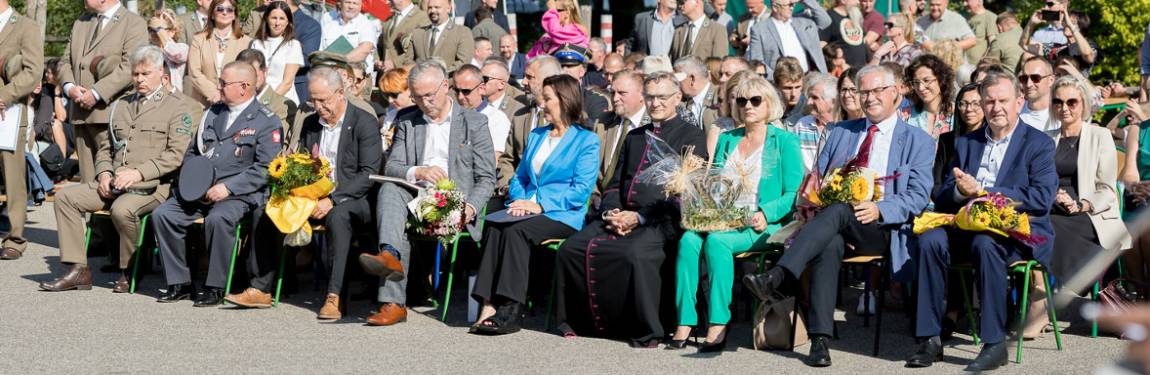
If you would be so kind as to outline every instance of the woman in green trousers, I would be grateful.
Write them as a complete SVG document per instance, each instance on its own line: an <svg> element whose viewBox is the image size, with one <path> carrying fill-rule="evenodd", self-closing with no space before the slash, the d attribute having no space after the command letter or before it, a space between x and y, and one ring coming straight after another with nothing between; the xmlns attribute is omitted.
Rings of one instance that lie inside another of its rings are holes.
<svg viewBox="0 0 1150 375"><path fill-rule="evenodd" d="M783 116L783 106L775 88L763 78L755 77L739 84L734 88L733 119L744 126L723 133L718 140L713 165L734 176L746 176L752 187L736 201L736 205L749 208L753 213L750 227L732 231L704 233L687 231L680 240L676 269L676 301L679 323L668 349L683 348L693 326L699 324L695 308L699 274L700 255L705 256L710 282L710 297L708 302L709 324L706 343L699 348L699 352L714 352L723 350L726 340L726 325L730 319L730 307L734 275L734 255L745 251L764 248L769 235L790 221L795 200L804 172L798 136L771 125Z"/></svg>

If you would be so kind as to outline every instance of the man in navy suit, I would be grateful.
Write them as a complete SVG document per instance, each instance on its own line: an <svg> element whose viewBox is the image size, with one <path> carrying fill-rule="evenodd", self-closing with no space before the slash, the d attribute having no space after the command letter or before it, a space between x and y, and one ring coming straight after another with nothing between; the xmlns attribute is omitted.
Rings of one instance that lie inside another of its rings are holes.
<svg viewBox="0 0 1150 375"><path fill-rule="evenodd" d="M927 133L899 119L896 105L902 100L896 85L895 72L884 66L866 66L857 75L859 94L863 102L865 118L840 123L832 130L818 159L818 171L824 175L838 167L864 167L894 178L883 185L883 196L878 202L834 203L824 208L804 225L794 241L776 265L763 274L747 275L743 281L760 299L767 299L785 280L796 281L808 266L816 277L811 278L810 293L811 304L808 316L808 329L812 344L806 365L825 368L831 364L827 341L834 332L834 312L838 286L837 279L847 244L853 245L853 253L860 255L883 255L888 257L894 271L900 271L908 261L907 242L913 219L926 208L933 183L932 170L936 143Z"/></svg>
<svg viewBox="0 0 1150 375"><path fill-rule="evenodd" d="M1013 239L987 233L964 232L951 228L938 228L922 234L918 240L917 271L918 314L916 324L916 335L920 341L918 350L907 362L907 367L927 367L942 359L942 348L939 336L941 319L945 309L946 273L952 258L971 259L978 269L977 289L980 296L981 320L979 325L984 345L974 362L967 367L967 371L985 371L994 369L1008 362L1005 342L1007 311L1007 265L1024 258L1033 258L1048 266L1054 235L1048 214L1058 186L1058 178L1054 164L1055 142L1041 131L1018 121L1024 102L1022 87L1014 76L1003 73L990 73L979 87L987 125L984 129L970 133L956 140L956 155L952 168L935 194L934 200L938 211L953 213L981 192L1000 193L1019 203L1015 209L1030 216L1031 234L1047 238L1043 246L1032 246Z"/></svg>
<svg viewBox="0 0 1150 375"><path fill-rule="evenodd" d="M507 63L509 72L512 79L518 84L524 77L527 64L527 59L525 55L518 52L517 43L514 35L508 34L501 37L499 41L499 49L500 57Z"/></svg>
<svg viewBox="0 0 1150 375"><path fill-rule="evenodd" d="M308 56L319 49L321 40L322 33L321 27L318 21L310 16L305 11L301 9L296 1L287 1L288 5L293 11L293 18L295 26L296 35L296 39L300 42L303 55L303 64L297 72L294 83L300 102L299 104L308 103L309 96L307 75L310 69L310 65Z"/></svg>

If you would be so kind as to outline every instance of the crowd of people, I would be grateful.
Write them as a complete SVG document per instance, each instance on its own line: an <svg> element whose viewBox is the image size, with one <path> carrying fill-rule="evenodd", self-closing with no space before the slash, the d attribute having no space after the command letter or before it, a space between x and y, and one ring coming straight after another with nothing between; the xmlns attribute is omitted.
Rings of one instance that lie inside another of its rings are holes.
<svg viewBox="0 0 1150 375"><path fill-rule="evenodd" d="M1008 264L1036 259L1058 280L1067 280L1097 253L1125 251L1125 269L1132 280L1147 281L1148 243L1131 239L1122 217L1146 207L1150 181L1145 89L1090 82L1091 70L1102 58L1097 46L1083 34L1091 20L1061 0L1051 0L1022 24L1015 13L994 14L976 0L954 7L945 0L904 1L885 15L875 10L875 0L746 0L748 13L731 18L725 0L658 0L656 8L634 16L634 29L616 44L591 36L576 0L550 0L541 19L544 35L524 49L494 0L487 0L457 23L451 0L390 0L391 16L382 21L363 13L361 0L338 0L333 10L301 0L267 1L245 16L235 0L197 0L197 8L182 14L163 8L144 19L116 0L84 0L87 12L74 22L65 55L45 60L39 28L0 0L0 110L20 115L15 147L0 147L10 226L0 259L20 259L28 247L24 231L29 190L26 152L57 182L76 174L79 181L53 193L63 273L39 285L45 291L90 290L85 214L108 211L119 241L117 294L132 291L129 268L145 232L154 235L167 286L158 302L193 300L194 306L271 307L281 240L246 241L248 289L228 295L229 271L244 223L255 236L276 235L262 211L269 199L268 166L277 156L301 151L330 161L335 190L317 203L310 220L325 227L321 260L328 283L318 319L341 319L348 258L379 279L378 307L366 323L383 327L407 321L412 259L428 253L408 228L408 204L417 194L398 183L372 181L372 174L419 183L451 179L466 199L460 224L480 246L472 297L482 305L470 333L505 335L522 329L533 271L549 269L531 261L544 241L564 240L555 255L555 314L559 335L619 338L638 348L684 349L695 331L704 337L699 352L722 352L729 336L739 253L766 251L771 236L798 219L805 223L765 271L743 275L742 284L757 299L783 294L802 297L811 344L805 364L828 367L842 260L849 255L882 256L897 286L909 291L917 347L907 353L907 367L926 367L943 360L943 344L959 320L951 265L974 264L982 348L968 370L994 370L1007 362ZM743 175L753 193L732 204L751 213L743 229L712 232L684 230L680 201L643 174L651 167L651 136L664 140L674 152L696 155L718 170ZM953 213L984 193L999 193L1016 202L1042 243L947 227L914 234L914 219L925 212ZM807 178L857 166L887 174L879 199L800 210ZM209 260L205 280L197 286L186 241L198 221ZM1041 292L1036 299L1019 339L1040 336L1048 324ZM1131 99L1110 125L1095 124L1102 103ZM873 290L859 297L858 313L874 313Z"/></svg>

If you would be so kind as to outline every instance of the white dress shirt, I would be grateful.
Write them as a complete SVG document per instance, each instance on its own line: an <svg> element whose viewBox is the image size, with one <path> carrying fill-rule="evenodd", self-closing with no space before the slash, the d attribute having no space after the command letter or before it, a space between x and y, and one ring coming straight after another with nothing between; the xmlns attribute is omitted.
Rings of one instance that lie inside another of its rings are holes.
<svg viewBox="0 0 1150 375"><path fill-rule="evenodd" d="M704 15L695 20L689 22L693 24L693 28L688 29L692 33L689 35L686 36L690 38L689 44L693 50L693 48L703 25L704 20L708 18ZM684 55L685 54L690 51L683 51Z"/></svg>
<svg viewBox="0 0 1150 375"><path fill-rule="evenodd" d="M703 114L705 107L705 101L707 96L711 89L712 84L709 81L700 93L692 98L692 102L691 111L699 121L700 125L703 121Z"/></svg>
<svg viewBox="0 0 1150 375"><path fill-rule="evenodd" d="M368 19L366 15L361 13L346 23L338 11L334 10L324 16L321 25L322 32L320 50L324 50L342 36L355 48L364 43L370 43L374 50L380 31L378 22ZM374 54L368 54L365 60L366 68L365 72L369 75L374 72Z"/></svg>
<svg viewBox="0 0 1150 375"><path fill-rule="evenodd" d="M996 141L991 138L991 133L989 127L984 127L983 131L986 133L987 143L983 150L983 154L981 155L979 167L975 177L978 182L983 189L995 186L997 175L1000 169L1013 136L1013 132L1007 134L1003 139Z"/></svg>
<svg viewBox="0 0 1150 375"><path fill-rule="evenodd" d="M620 131L618 138L613 140L609 152L614 152L625 138L628 133L644 125L642 122L646 114L646 110L645 106L631 116L629 116L625 119L630 120L631 123L629 127ZM622 126L621 122L620 126Z"/></svg>
<svg viewBox="0 0 1150 375"><path fill-rule="evenodd" d="M897 124L897 112L886 119L877 123L878 129L872 140L868 163L868 168L874 170L880 176L886 176L888 171L888 162L890 154L890 147L892 143L894 130ZM864 131L856 147L855 155L858 156L859 149L866 138L866 132ZM867 128L874 123L869 120L867 120Z"/></svg>
<svg viewBox="0 0 1150 375"><path fill-rule="evenodd" d="M423 117L426 122L425 127L426 127L424 144L424 149L421 160L419 160L418 166L437 167L441 168L445 173L449 173L450 130L452 121L452 117L450 114L452 109L448 109L449 115L441 122L435 122L430 118L425 115ZM409 181L416 182L415 173L415 167L412 167L407 170L405 178Z"/></svg>
<svg viewBox="0 0 1150 375"><path fill-rule="evenodd" d="M335 124L328 124L322 118L318 119L322 129L319 147L320 156L327 159L331 168L328 176L333 183L337 182L338 154L341 135L347 112L350 108L350 102L348 106Z"/></svg>
<svg viewBox="0 0 1150 375"><path fill-rule="evenodd" d="M486 116L488 120L488 125L492 140L494 151L501 153L505 151L508 136L510 131L511 125L510 121L504 113L496 107L484 101L479 107L478 112Z"/></svg>
<svg viewBox="0 0 1150 375"><path fill-rule="evenodd" d="M14 9L9 6L7 10L0 14L0 32L2 32L10 19L14 13Z"/></svg>
<svg viewBox="0 0 1150 375"><path fill-rule="evenodd" d="M444 24L436 25L432 24L429 33L428 43L429 47L433 38L435 43L437 47L442 39L442 34L444 33L446 26L446 22L442 23ZM428 53L434 53L434 51L428 51Z"/></svg>
<svg viewBox="0 0 1150 375"><path fill-rule="evenodd" d="M665 22L659 18L656 11L652 11L651 15L653 19L651 31L648 41L650 55L669 55L674 34L674 13L671 14Z"/></svg>
<svg viewBox="0 0 1150 375"><path fill-rule="evenodd" d="M793 20L789 20L784 22L772 17L771 21L775 28L780 38L783 55L794 57L798 60L804 72L809 71L808 63L808 59L795 31L793 25Z"/></svg>
<svg viewBox="0 0 1150 375"><path fill-rule="evenodd" d="M388 27L397 27L409 14L410 16L411 11L415 8L414 3L409 3L409 6L401 10L397 13L393 23Z"/></svg>

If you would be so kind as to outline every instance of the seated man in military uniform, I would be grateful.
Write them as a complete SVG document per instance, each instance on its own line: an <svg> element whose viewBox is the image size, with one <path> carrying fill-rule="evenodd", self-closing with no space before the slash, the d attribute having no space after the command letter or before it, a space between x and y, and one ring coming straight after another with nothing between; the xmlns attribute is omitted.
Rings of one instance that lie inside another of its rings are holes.
<svg viewBox="0 0 1150 375"><path fill-rule="evenodd" d="M113 103L109 132L98 132L95 165L97 173L95 182L70 186L56 193L55 209L62 263L70 265L64 276L53 281L41 283L40 288L47 291L88 290L92 285L91 273L88 269L84 237L85 227L84 214L107 209L119 237L119 267L122 273L113 288L113 292L124 293L130 291L126 270L135 251L139 234L141 217L149 213L169 196L169 186L175 171L181 163L196 122L192 114L198 112L198 104L178 92L170 92L163 53L158 47L147 45L136 49L130 57L135 93L123 96Z"/></svg>
<svg viewBox="0 0 1150 375"><path fill-rule="evenodd" d="M267 193L266 184L268 166L279 152L282 139L280 120L268 109L255 99L257 74L250 64L245 62L231 62L224 67L219 84L223 102L209 107L194 138L185 153L185 165L190 165L192 158L210 163L206 176L191 177L187 171L182 171L176 194L158 207L153 214L152 219L169 289L158 298L158 302L173 302L192 298L194 290L187 261L185 238L189 229L197 218L202 217L204 241L210 251L210 262L205 288L195 300L195 307L214 306L222 303L232 251L236 240L235 229L242 219L266 200ZM180 191L204 179L212 180L211 186L203 194Z"/></svg>

